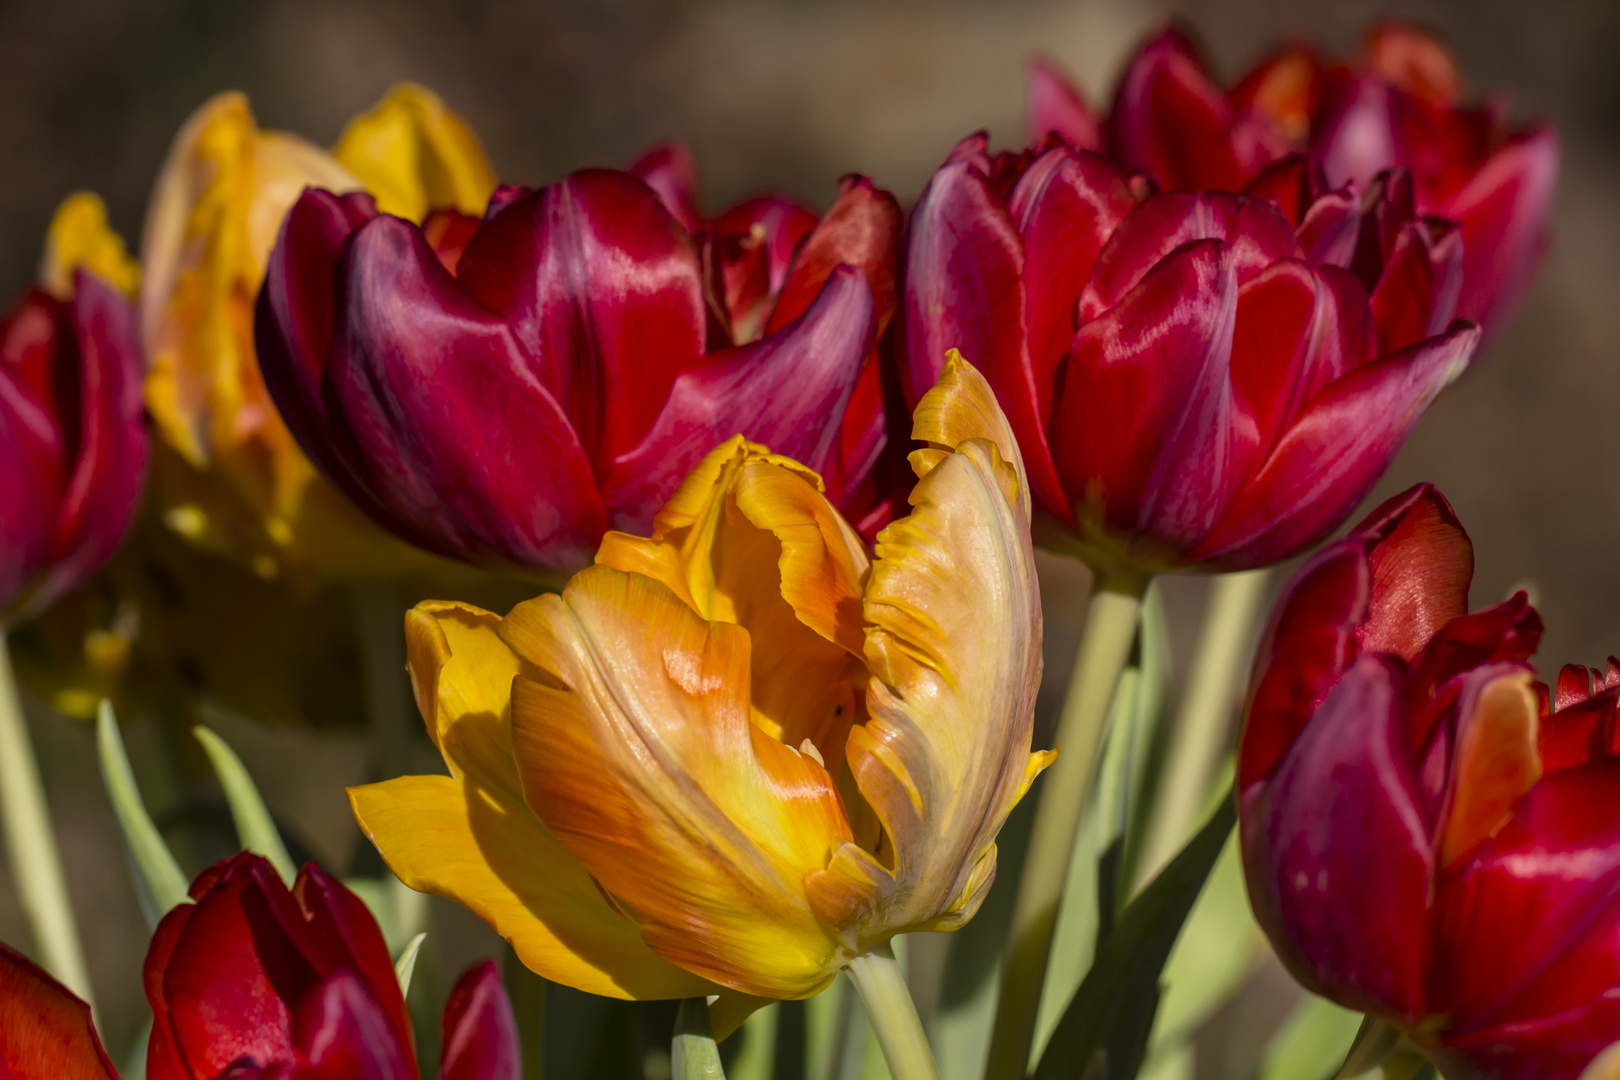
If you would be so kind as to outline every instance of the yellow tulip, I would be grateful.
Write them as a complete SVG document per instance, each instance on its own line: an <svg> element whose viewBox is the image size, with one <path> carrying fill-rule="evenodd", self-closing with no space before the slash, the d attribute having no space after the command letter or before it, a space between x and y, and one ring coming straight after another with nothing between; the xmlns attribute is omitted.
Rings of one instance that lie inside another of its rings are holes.
<svg viewBox="0 0 1620 1080"><path fill-rule="evenodd" d="M651 539L609 533L593 566L576 575L561 593L524 602L504 618L458 603L426 602L407 616L410 668L419 706L453 776L405 777L349 790L363 829L406 884L460 901L491 923L537 973L591 992L622 997L689 997L729 989L769 998L803 998L825 987L840 968L904 932L955 929L974 915L995 874L995 835L1051 754L1030 752L1042 626L1030 540L1030 497L1016 443L982 376L955 357L916 411L912 513L880 533L873 558L824 496L815 473L737 437L711 453L658 515Z"/></svg>
<svg viewBox="0 0 1620 1080"><path fill-rule="evenodd" d="M244 95L226 92L208 101L182 126L153 190L141 244L140 323L150 368L145 397L159 436L153 463L153 488L169 528L197 546L231 556L266 578L293 575L346 578L391 575L418 556L362 516L318 475L278 415L259 376L253 341L254 303L284 215L308 184L338 191L372 190L382 209L419 217L440 206L481 212L495 181L476 138L429 90L401 84L372 111L354 120L332 153L296 135L259 129Z"/></svg>

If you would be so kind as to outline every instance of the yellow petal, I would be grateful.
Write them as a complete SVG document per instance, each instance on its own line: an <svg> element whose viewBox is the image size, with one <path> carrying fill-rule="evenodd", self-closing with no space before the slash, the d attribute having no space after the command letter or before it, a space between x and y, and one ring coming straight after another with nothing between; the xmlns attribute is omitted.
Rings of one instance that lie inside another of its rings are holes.
<svg viewBox="0 0 1620 1080"><path fill-rule="evenodd" d="M412 83L400 83L392 88L381 102L368 112L354 118L345 129L333 151L334 157L359 177L376 198L378 210L419 222L433 209L452 208L473 216L481 215L495 186L494 174L481 145L471 128L430 90Z"/></svg>
<svg viewBox="0 0 1620 1080"><path fill-rule="evenodd" d="M140 281L140 265L128 254L124 241L110 226L105 205L99 196L91 192L78 192L65 199L56 210L48 229L40 274L41 287L61 299L71 298L73 291L72 271L81 266L99 275L128 296L133 297Z"/></svg>
<svg viewBox="0 0 1620 1080"><path fill-rule="evenodd" d="M738 626L703 619L662 582L599 565L577 574L560 596L548 595L518 606L501 625L502 636L537 673L518 675L513 692L512 738L527 801L555 835L639 924L649 946L685 968L746 993L779 998L807 996L823 988L846 957L840 943L821 925L806 900L803 883L850 835L832 780L816 760L771 738L750 720L750 635Z"/></svg>
<svg viewBox="0 0 1620 1080"><path fill-rule="evenodd" d="M966 440L930 462L912 495L913 513L880 532L865 602L868 665L867 722L850 733L846 758L860 790L882 823L887 840L874 855L848 844L823 874L810 876L809 889L826 917L849 919L863 944L911 929L949 929L971 917L994 876L995 836L1046 756L1030 754L1032 711L1040 679L1042 621L1029 531L1028 504L1013 443L1004 459L997 430L1005 424L977 373L959 361L925 401L920 416L932 406L936 434ZM866 888L877 888L882 900L860 912L850 904Z"/></svg>
<svg viewBox="0 0 1620 1080"><path fill-rule="evenodd" d="M862 542L821 494L820 478L797 463L735 437L708 455L657 515L651 540L611 533L598 553L597 563L646 575L667 585L704 619L736 623L750 631L753 720L768 734L794 748L809 739L835 777L841 768L845 735L855 716L863 634L860 593L868 562Z"/></svg>
<svg viewBox="0 0 1620 1080"><path fill-rule="evenodd" d="M1449 869L1461 863L1506 823L1516 805L1541 777L1542 765L1538 747L1539 709L1530 672L1520 669L1493 679L1471 702L1465 701L1456 736L1449 804L1444 821L1440 846L1441 865Z"/></svg>
<svg viewBox="0 0 1620 1080"><path fill-rule="evenodd" d="M641 941L635 925L613 910L579 862L562 847L524 802L510 748L509 696L520 662L497 634L498 617L468 605L428 602L411 611L406 624L412 684L430 730L454 777L407 777L350 789L350 803L363 829L398 876L410 887L454 899L479 915L511 942L524 963L545 977L593 993L617 997L662 998L709 994L717 988L657 956Z"/></svg>
<svg viewBox="0 0 1620 1080"><path fill-rule="evenodd" d="M982 375L955 350L951 349L936 384L924 396L916 408L913 419L913 439L930 445L910 455L914 470L920 478L947 454L970 439L982 439L995 445L1001 457L1016 473L1016 488L1004 481L1003 488L1010 501L1024 500L1025 516L1029 515L1027 478L1016 438L990 387Z"/></svg>

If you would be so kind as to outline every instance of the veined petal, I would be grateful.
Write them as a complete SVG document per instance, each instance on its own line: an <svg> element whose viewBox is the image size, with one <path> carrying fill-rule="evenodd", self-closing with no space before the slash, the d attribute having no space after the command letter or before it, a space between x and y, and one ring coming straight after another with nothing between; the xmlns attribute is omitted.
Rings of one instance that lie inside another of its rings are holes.
<svg viewBox="0 0 1620 1080"><path fill-rule="evenodd" d="M1030 754L1032 712L1041 672L1042 619L1029 530L1031 502L1015 443L983 377L953 356L941 382L919 405L919 428L946 438L965 436L948 454L936 448L913 455L920 480L911 497L912 513L881 531L866 599L869 720L851 731L846 754L857 786L883 826L885 840L875 856L852 844L843 844L827 870L806 879L812 901L828 922L846 927L861 945L909 930L954 928L972 917L994 877L995 837L1010 811L1052 754ZM866 882L877 886L876 904L860 903Z"/></svg>
<svg viewBox="0 0 1620 1080"><path fill-rule="evenodd" d="M118 1074L109 1061L94 1028L89 1006L33 963L8 947L0 945L0 1075L10 1080L118 1080Z"/></svg>
<svg viewBox="0 0 1620 1080"><path fill-rule="evenodd" d="M349 121L333 150L333 158L353 172L376 198L379 211L421 223L431 209L454 209L469 215L481 215L495 186L494 174L476 134L434 92L418 84L403 82L394 85L378 105Z"/></svg>
<svg viewBox="0 0 1620 1080"><path fill-rule="evenodd" d="M597 565L573 577L561 596L546 595L516 607L500 627L504 639L538 671L514 682L512 738L527 802L633 920L654 950L688 969L744 992L777 997L805 997L825 987L845 955L815 915L805 895L804 876L822 868L851 832L832 780L816 758L772 739L750 720L750 634L734 624L706 621L659 581Z"/></svg>
<svg viewBox="0 0 1620 1080"><path fill-rule="evenodd" d="M480 916L509 941L525 964L547 978L592 993L621 998L666 998L711 994L713 986L658 957L639 939L636 926L613 909L579 862L556 840L524 802L510 736L510 686L523 665L497 634L498 617L467 605L429 601L407 616L407 637L413 686L420 710L453 775L407 777L349 789L350 803L362 828L400 879L413 888L454 899Z"/></svg>

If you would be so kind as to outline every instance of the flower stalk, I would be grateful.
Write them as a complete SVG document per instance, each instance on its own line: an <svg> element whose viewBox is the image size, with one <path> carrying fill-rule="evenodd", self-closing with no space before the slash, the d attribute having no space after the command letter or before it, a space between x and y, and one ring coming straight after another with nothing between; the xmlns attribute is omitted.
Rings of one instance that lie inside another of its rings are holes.
<svg viewBox="0 0 1620 1080"><path fill-rule="evenodd" d="M852 959L846 970L870 1019L893 1080L938 1080L938 1070L902 970L888 942L884 942L878 949Z"/></svg>
<svg viewBox="0 0 1620 1080"><path fill-rule="evenodd" d="M1210 782L1226 743L1239 689L1246 679L1253 652L1253 628L1263 611L1272 574L1265 568L1214 577L1198 643L1167 748L1162 779L1158 785L1142 853L1136 868L1133 895L1151 881L1186 841L1208 796Z"/></svg>
<svg viewBox="0 0 1620 1080"><path fill-rule="evenodd" d="M1109 708L1134 641L1146 579L1123 582L1099 581L1092 597L1054 741L1060 752L1043 785L1023 872L1003 967L1001 991L991 1043L986 1080L1019 1080L1026 1071L1060 903L1083 810L1092 784Z"/></svg>
<svg viewBox="0 0 1620 1080"><path fill-rule="evenodd" d="M716 1041L712 1035L707 1002L704 997L682 999L679 1007L671 1049L671 1073L673 1080L724 1080L725 1075Z"/></svg>
<svg viewBox="0 0 1620 1080"><path fill-rule="evenodd" d="M15 888L44 966L84 1001L93 1003L89 975L66 886L59 850L43 789L36 755L28 732L4 634L0 632L0 810Z"/></svg>

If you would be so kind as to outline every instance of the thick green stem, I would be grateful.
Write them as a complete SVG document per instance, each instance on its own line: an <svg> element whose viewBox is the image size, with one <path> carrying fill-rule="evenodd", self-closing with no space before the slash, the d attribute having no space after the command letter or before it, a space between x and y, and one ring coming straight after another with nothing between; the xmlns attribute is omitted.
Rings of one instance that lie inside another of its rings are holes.
<svg viewBox="0 0 1620 1080"><path fill-rule="evenodd" d="M851 960L846 970L859 995L877 1038L893 1080L938 1080L938 1070L901 967L886 942L876 951L860 955Z"/></svg>
<svg viewBox="0 0 1620 1080"><path fill-rule="evenodd" d="M724 1080L725 1075L716 1041L712 1035L706 998L686 998L680 1003L671 1049L671 1080Z"/></svg>
<svg viewBox="0 0 1620 1080"><path fill-rule="evenodd" d="M35 755L12 672L8 646L0 632L0 808L15 886L44 967L79 997L93 1004L91 985L67 890L59 851Z"/></svg>
<svg viewBox="0 0 1620 1080"><path fill-rule="evenodd" d="M1020 1080L1026 1074L1058 911L1083 810L1092 784L1109 709L1134 641L1145 580L1121 588L1100 582L1091 599L1057 730L1058 758L1044 776L1003 963L1000 993L987 1066L987 1080Z"/></svg>
<svg viewBox="0 0 1620 1080"><path fill-rule="evenodd" d="M1195 656L1167 744L1167 754L1132 890L1137 893L1173 858L1196 828L1200 810L1206 805L1213 776L1225 747L1241 684L1247 675L1253 653L1253 628L1262 611L1271 576L1268 568L1218 576L1213 580Z"/></svg>
<svg viewBox="0 0 1620 1080"><path fill-rule="evenodd" d="M355 585L354 608L359 634L368 713L376 756L376 767L383 780L411 773L412 767L410 750L414 712L405 671L406 661L403 606L396 590L388 583L368 582ZM426 928L429 914L429 897L408 888L392 874L384 872L393 926L387 927L390 944L395 948Z"/></svg>

